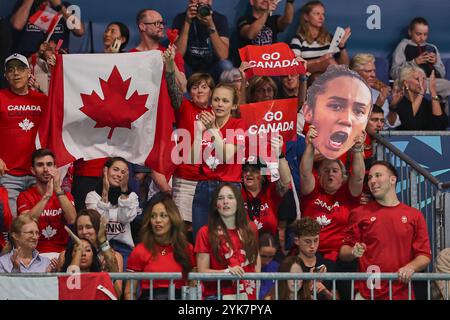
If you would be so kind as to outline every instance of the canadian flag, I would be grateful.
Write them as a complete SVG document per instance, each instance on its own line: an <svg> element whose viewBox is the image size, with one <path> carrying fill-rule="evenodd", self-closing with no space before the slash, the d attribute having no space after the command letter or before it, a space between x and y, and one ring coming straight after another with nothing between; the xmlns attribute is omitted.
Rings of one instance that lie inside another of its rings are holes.
<svg viewBox="0 0 450 320"><path fill-rule="evenodd" d="M98 273L74 274L65 276L43 277L0 277L0 300L117 300L116 293L111 279L107 273L99 272Z"/></svg>
<svg viewBox="0 0 450 320"><path fill-rule="evenodd" d="M29 19L29 23L30 23L36 26L40 29L49 34L52 33L62 16L61 14L52 9L49 5L41 4L39 10L33 15Z"/></svg>
<svg viewBox="0 0 450 320"><path fill-rule="evenodd" d="M174 144L171 140L173 111L165 93L160 90L163 73L163 64L161 52L157 50L143 52L112 54L86 54L58 55L56 66L53 71L49 97L49 110L40 126L39 137L41 146L54 150L58 166L62 166L81 158L87 160L115 156L120 156L133 163L147 166L166 175L172 173L174 165L169 157Z"/></svg>

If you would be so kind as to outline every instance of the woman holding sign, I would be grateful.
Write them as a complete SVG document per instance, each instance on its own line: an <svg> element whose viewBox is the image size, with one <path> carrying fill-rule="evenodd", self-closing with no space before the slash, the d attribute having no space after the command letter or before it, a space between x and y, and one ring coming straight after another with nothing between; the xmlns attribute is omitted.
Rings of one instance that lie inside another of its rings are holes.
<svg viewBox="0 0 450 320"><path fill-rule="evenodd" d="M302 6L299 26L297 30L297 35L291 41L291 47L296 55L308 61L308 72L312 73L312 79L324 72L330 64L344 64L348 65L350 60L346 47L346 43L352 33L348 26L342 35L335 52L330 52L330 47L332 39L332 35L327 32L325 25L325 7L321 1L311 1Z"/></svg>

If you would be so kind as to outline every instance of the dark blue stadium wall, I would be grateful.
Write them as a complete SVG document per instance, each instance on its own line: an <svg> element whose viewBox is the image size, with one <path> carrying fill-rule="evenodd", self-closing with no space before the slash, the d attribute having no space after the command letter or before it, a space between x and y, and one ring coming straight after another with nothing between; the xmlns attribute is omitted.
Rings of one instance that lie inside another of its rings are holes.
<svg viewBox="0 0 450 320"><path fill-rule="evenodd" d="M430 41L438 45L444 57L450 57L450 1L444 0L393 0L389 1L361 0L325 0L327 19L327 26L330 32L334 32L336 26L350 26L352 30L352 36L348 46L351 53L364 51L373 53L379 57L389 57L399 40L405 36L407 24L413 16L421 15L428 19L431 25ZM99 28L104 26L106 22L114 20L124 21L134 30L134 17L139 10L146 7L153 8L161 12L164 18L171 24L175 15L186 7L187 0L79 0L71 0L72 3L81 6L83 20L97 22ZM233 29L237 20L248 8L248 0L214 0L213 7L227 16ZM299 9L306 1L295 0L296 13L294 23L281 35L281 40L289 41L295 32L298 23ZM0 0L0 16L7 16L16 0ZM278 11L281 12L286 0L282 0ZM98 44L94 42L94 47L98 49ZM375 14L375 21L370 17Z"/></svg>

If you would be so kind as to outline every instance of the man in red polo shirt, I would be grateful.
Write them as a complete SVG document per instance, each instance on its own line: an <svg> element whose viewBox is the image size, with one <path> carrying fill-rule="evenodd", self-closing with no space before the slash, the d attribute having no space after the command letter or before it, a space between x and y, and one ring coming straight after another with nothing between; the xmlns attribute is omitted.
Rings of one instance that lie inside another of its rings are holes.
<svg viewBox="0 0 450 320"><path fill-rule="evenodd" d="M425 220L421 212L402 203L398 200L396 192L397 173L395 168L390 163L383 161L375 161L369 171L368 180L370 190L375 200L352 211L349 219L349 223L340 253L340 260L351 261L359 257L359 272L365 272L372 266L378 266L381 273L398 273L398 281L392 281L392 299L408 299L408 283L414 273L425 269L431 261L431 249ZM381 281L380 285L374 287L374 299L389 299L389 281ZM367 282L361 281L357 283L358 293L355 299L371 299L371 291ZM412 299L414 299L414 294L412 290Z"/></svg>
<svg viewBox="0 0 450 320"><path fill-rule="evenodd" d="M72 224L75 222L76 214L72 195L62 190L61 185L61 179L55 164L55 158L53 153L47 149L38 149L32 155L32 166L31 170L36 178L36 185L25 191L20 193L17 202L18 214L28 214L38 219L40 235L37 250L46 256L51 259L58 257L59 253L65 250L68 240L68 235L64 228L65 224Z"/></svg>

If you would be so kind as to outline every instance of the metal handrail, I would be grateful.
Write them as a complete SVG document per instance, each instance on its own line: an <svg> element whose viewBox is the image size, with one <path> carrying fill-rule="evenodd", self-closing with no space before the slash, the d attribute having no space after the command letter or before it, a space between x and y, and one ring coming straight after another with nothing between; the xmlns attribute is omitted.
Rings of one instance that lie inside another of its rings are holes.
<svg viewBox="0 0 450 320"><path fill-rule="evenodd" d="M435 177L425 169L420 166L416 161L400 150L387 140L379 134L388 133L392 133L389 131L382 131L378 134L370 135L375 138L377 141L379 143L390 150L394 154L409 165L415 170L426 178L439 189L441 189L443 184ZM450 182L447 183L450 185Z"/></svg>

